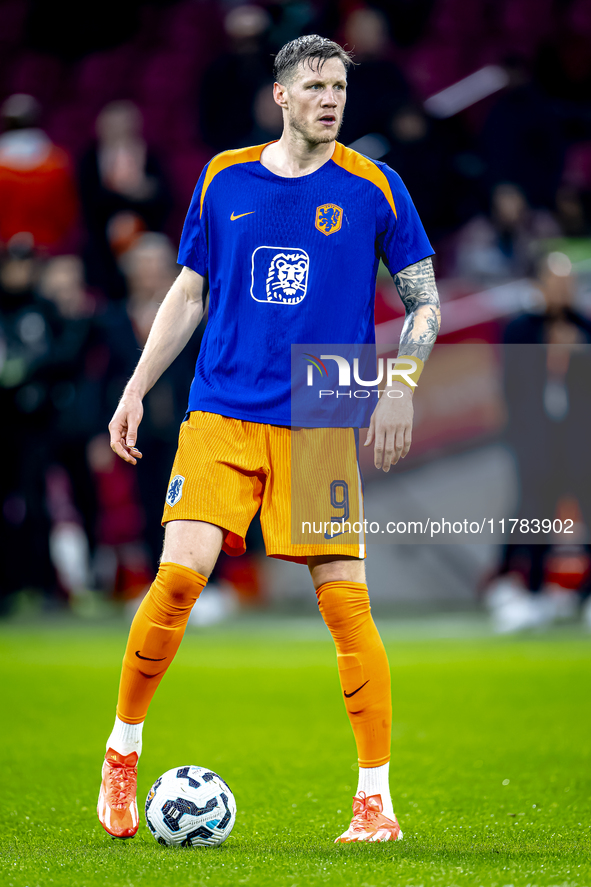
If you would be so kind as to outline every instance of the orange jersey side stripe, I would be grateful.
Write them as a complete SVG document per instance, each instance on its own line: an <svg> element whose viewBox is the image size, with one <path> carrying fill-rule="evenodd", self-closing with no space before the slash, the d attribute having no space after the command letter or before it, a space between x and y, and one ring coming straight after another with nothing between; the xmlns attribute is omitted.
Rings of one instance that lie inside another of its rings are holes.
<svg viewBox="0 0 591 887"><path fill-rule="evenodd" d="M387 178L384 174L373 162L351 149L337 142L335 148L332 159L335 163L352 174L365 179L371 182L382 191L392 209L397 219L397 213L390 185Z"/></svg>
<svg viewBox="0 0 591 887"><path fill-rule="evenodd" d="M214 177L220 172L236 164L259 161L263 150L269 142L261 145L239 149L231 150L223 152L217 155L210 161L205 178L202 190L200 204L200 216L202 213L204 200L206 192Z"/></svg>

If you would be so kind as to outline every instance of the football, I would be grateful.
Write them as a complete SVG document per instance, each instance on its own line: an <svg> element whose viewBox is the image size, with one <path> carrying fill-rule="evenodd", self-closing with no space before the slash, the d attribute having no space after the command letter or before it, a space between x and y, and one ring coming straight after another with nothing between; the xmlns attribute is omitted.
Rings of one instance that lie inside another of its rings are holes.
<svg viewBox="0 0 591 887"><path fill-rule="evenodd" d="M156 780L146 798L145 811L147 825L157 841L164 845L190 847L220 845L228 838L234 826L236 815L236 803L233 793L221 777L207 768L196 766L185 766L169 770Z"/></svg>

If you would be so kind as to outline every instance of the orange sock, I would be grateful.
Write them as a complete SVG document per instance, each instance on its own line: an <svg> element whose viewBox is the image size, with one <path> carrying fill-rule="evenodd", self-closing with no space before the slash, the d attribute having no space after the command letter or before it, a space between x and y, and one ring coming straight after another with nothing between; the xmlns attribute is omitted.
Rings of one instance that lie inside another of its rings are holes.
<svg viewBox="0 0 591 887"><path fill-rule="evenodd" d="M123 661L117 708L117 716L126 723L135 724L143 721L155 691L177 651L183 637L192 607L206 584L207 578L185 566L169 562L161 564L157 575L148 593L142 602L133 620Z"/></svg>
<svg viewBox="0 0 591 887"><path fill-rule="evenodd" d="M318 588L317 593L320 611L336 645L338 669L346 707L356 741L360 768L370 768L381 766L390 760L392 708L389 664L384 647L372 617L367 587L365 584L341 581L326 582Z"/></svg>

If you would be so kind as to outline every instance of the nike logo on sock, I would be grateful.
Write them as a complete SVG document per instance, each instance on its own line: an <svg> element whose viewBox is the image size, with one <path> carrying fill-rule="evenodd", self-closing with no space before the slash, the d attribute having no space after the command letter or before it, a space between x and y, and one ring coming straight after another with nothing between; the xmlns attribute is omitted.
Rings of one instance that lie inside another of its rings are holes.
<svg viewBox="0 0 591 887"><path fill-rule="evenodd" d="M168 657L164 657L160 659L154 659L149 657L141 656L139 650L135 652L136 657L137 657L143 660L152 661L163 661Z"/></svg>
<svg viewBox="0 0 591 887"><path fill-rule="evenodd" d="M351 693L347 693L346 691L343 691L346 698L350 698L351 697L361 690L369 681L369 678L367 681Z"/></svg>

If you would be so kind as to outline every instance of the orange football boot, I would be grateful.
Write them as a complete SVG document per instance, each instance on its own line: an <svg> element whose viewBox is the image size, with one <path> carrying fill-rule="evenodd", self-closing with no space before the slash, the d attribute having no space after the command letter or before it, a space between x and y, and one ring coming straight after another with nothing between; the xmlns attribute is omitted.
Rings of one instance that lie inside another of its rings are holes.
<svg viewBox="0 0 591 887"><path fill-rule="evenodd" d="M349 828L339 837L335 839L335 843L364 842L377 842L402 840L403 836L396 818L390 819L382 813L382 800L379 794L368 797L361 791L353 800L353 817Z"/></svg>
<svg viewBox="0 0 591 887"><path fill-rule="evenodd" d="M139 820L136 796L137 784L137 769L138 755L135 751L124 757L110 748L106 752L102 770L102 780L97 808L98 818L104 829L112 836L118 838L132 838L138 830Z"/></svg>

